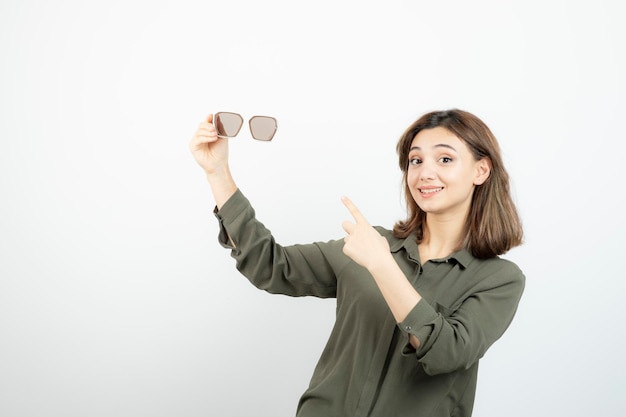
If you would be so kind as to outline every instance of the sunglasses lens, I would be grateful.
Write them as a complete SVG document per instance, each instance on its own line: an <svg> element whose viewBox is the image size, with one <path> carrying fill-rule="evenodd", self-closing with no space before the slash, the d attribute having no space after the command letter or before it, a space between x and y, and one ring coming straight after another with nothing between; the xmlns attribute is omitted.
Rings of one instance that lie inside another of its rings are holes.
<svg viewBox="0 0 626 417"><path fill-rule="evenodd" d="M251 132L253 138L262 141L271 141L277 129L277 121L274 117L260 116L255 116L250 119L249 123Z"/></svg>
<svg viewBox="0 0 626 417"><path fill-rule="evenodd" d="M214 124L217 130L219 136L231 137L235 137L238 133L243 123L243 119L240 115L236 113L226 112L220 112L215 114L214 120Z"/></svg>

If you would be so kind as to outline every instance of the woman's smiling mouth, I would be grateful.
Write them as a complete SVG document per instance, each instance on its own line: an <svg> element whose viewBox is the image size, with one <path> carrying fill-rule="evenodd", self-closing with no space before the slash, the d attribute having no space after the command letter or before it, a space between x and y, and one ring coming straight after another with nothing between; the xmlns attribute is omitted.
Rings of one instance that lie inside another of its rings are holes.
<svg viewBox="0 0 626 417"><path fill-rule="evenodd" d="M418 188L419 192L423 195L433 195L441 191L445 187L428 187L426 188Z"/></svg>

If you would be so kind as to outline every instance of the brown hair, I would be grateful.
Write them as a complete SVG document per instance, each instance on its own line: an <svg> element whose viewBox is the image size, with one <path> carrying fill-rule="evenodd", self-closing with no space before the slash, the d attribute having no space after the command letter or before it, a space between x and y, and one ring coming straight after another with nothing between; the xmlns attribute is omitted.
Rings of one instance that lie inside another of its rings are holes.
<svg viewBox="0 0 626 417"><path fill-rule="evenodd" d="M504 253L514 247L522 244L523 238L522 224L510 194L509 176L504 167L498 142L490 130L479 118L468 112L456 109L431 112L422 116L406 129L397 144L397 150L400 167L403 173L403 181L408 212L408 219L395 224L393 232L396 237L406 238L415 233L419 243L423 238L423 228L427 214L420 208L412 197L407 180L410 147L414 138L421 130L439 127L446 128L465 143L476 160L487 158L491 163L491 173L484 183L475 187L465 227L465 237L462 245L476 258L490 258Z"/></svg>

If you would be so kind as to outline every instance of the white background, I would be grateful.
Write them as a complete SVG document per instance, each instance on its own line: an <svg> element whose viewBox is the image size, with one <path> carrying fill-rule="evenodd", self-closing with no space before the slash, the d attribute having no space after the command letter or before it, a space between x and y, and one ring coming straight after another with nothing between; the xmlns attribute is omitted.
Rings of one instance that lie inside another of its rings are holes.
<svg viewBox="0 0 626 417"><path fill-rule="evenodd" d="M228 252L218 245L212 198L202 172L188 152L188 142L203 117L219 110L277 116L280 130L272 143L253 142L247 129L231 142L232 169L242 190L252 201L259 217L284 244L342 237L341 222L349 217L338 199L348 194L372 223L390 227L405 214L394 147L401 132L423 112L457 106L481 117L499 138L525 227L526 244L505 255L520 265L527 277L527 287L514 323L482 361L474 416L615 416L625 408L626 364L623 353L626 226L624 218L626 49L623 6L617 1L314 1L65 1L1 0L0 17L0 416L291 416L310 377L333 323L334 301L273 296L254 289L236 270Z"/></svg>

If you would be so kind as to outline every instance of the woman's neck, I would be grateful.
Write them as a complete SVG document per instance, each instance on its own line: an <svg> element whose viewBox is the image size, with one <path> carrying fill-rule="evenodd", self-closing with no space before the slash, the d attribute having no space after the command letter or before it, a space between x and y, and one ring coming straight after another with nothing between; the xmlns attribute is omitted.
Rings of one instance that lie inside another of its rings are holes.
<svg viewBox="0 0 626 417"><path fill-rule="evenodd" d="M442 218L438 216L427 215L423 231L423 238L419 245L420 260L423 264L432 259L444 258L461 247L464 239L464 234L465 218L453 217Z"/></svg>

